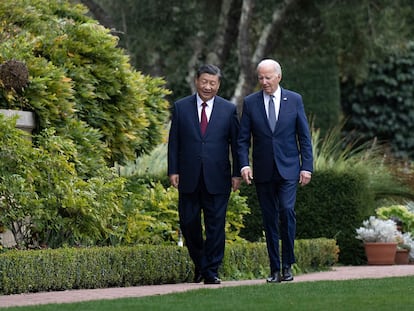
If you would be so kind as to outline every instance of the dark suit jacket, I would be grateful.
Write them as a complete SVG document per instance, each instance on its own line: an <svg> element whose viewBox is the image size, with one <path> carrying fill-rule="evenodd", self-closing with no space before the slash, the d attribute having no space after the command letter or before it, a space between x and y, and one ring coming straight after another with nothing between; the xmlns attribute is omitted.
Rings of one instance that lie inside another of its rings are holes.
<svg viewBox="0 0 414 311"><path fill-rule="evenodd" d="M221 97L215 96L213 108L205 135L202 138L199 121L195 94L179 100L174 103L174 107L169 138L168 149L168 175L175 174L179 174L180 178L179 187L179 191L186 193L191 193L196 189L202 168L206 186L209 192L213 194L221 194L230 192L231 188L231 176L240 176L237 154L237 137L239 128L239 124L235 105ZM232 170L230 159L230 149L232 156Z"/></svg>
<svg viewBox="0 0 414 311"><path fill-rule="evenodd" d="M275 130L273 134L268 124L264 103L263 92L261 91L252 94L246 97L244 101L242 115L240 123L240 131L238 143L239 147L238 152L241 167L249 165L249 150L251 139L253 139L253 174L255 182L267 182L272 178L273 170L273 161L275 161L280 174L283 178L291 180L298 179L300 170L313 171L313 160L311 140L309 126L304 109L302 98L300 94L281 88L281 99L279 115Z"/></svg>

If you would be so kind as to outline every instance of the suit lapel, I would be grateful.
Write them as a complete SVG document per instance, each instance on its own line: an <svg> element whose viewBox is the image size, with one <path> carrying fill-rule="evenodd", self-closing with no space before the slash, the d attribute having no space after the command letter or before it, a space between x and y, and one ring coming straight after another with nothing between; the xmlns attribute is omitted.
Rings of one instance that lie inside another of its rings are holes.
<svg viewBox="0 0 414 311"><path fill-rule="evenodd" d="M270 128L267 116L265 107L266 103L264 102L264 98L263 91L260 91L258 94L257 105L261 115L265 123L269 129L271 129Z"/></svg>
<svg viewBox="0 0 414 311"><path fill-rule="evenodd" d="M279 114L278 119L279 119L281 115L283 118L283 114L284 114L287 107L288 99L282 87L281 89L281 96L280 101Z"/></svg>
<svg viewBox="0 0 414 311"><path fill-rule="evenodd" d="M272 129L271 129L269 124L265 106L269 104L264 102L264 98L263 91L260 91L258 95L258 102L257 100L259 111L260 109L260 114L262 115L262 119L264 120L265 125L268 129L270 133L272 133ZM276 128L277 126L277 121L276 123Z"/></svg>
<svg viewBox="0 0 414 311"><path fill-rule="evenodd" d="M209 118L208 125L206 131L205 136L207 136L211 130L209 130L210 127L210 129L215 127L214 125L215 121L216 123L217 115L220 115L221 106L220 105L220 99L216 96L215 96L213 105L212 110L210 116L210 120Z"/></svg>
<svg viewBox="0 0 414 311"><path fill-rule="evenodd" d="M197 101L195 93L191 101L191 105L190 110L192 116L191 119L192 123L193 122L195 130L196 129L198 129L198 132L200 136L202 136L201 133L200 123L198 113Z"/></svg>

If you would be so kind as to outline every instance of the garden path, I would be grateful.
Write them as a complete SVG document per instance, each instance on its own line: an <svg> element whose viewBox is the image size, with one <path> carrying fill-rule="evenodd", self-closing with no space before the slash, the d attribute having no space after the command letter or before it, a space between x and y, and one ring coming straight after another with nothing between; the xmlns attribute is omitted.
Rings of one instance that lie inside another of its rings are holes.
<svg viewBox="0 0 414 311"><path fill-rule="evenodd" d="M158 295L181 292L203 288L220 288L228 286L253 285L262 284L266 281L261 279L258 280L224 281L219 285L209 285L190 283L171 284L129 287L123 288L88 289L80 290L73 290L53 292L30 293L22 294L0 296L0 309L5 307L35 305L57 303L67 303L96 300L124 298L129 297L140 297L154 295ZM334 267L329 271L310 273L295 276L294 282L304 282L326 280L340 280L370 278L381 278L401 276L414 276L414 263L407 265L371 266L342 266ZM276 286L283 286L283 283L275 285Z"/></svg>

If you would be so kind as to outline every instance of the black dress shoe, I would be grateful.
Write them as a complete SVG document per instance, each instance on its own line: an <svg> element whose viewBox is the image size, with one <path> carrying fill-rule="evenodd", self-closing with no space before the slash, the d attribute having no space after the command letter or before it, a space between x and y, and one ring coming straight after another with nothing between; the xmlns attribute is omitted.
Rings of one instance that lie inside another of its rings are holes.
<svg viewBox="0 0 414 311"><path fill-rule="evenodd" d="M275 272L277 273L272 273L271 276L266 279L266 282L269 283L280 283L282 281L282 277L280 273L281 272Z"/></svg>
<svg viewBox="0 0 414 311"><path fill-rule="evenodd" d="M194 271L194 275L193 282L195 283L199 283L203 280L203 276L201 272L200 268L196 267Z"/></svg>
<svg viewBox="0 0 414 311"><path fill-rule="evenodd" d="M200 283L203 279L203 277L201 273L198 273L194 275L194 277L193 282L196 283Z"/></svg>
<svg viewBox="0 0 414 311"><path fill-rule="evenodd" d="M282 281L291 281L295 278L293 278L293 274L291 268L292 267L287 267L289 268L283 268L282 271Z"/></svg>
<svg viewBox="0 0 414 311"><path fill-rule="evenodd" d="M204 284L221 284L221 280L217 277L213 277L215 278L208 278L204 279Z"/></svg>

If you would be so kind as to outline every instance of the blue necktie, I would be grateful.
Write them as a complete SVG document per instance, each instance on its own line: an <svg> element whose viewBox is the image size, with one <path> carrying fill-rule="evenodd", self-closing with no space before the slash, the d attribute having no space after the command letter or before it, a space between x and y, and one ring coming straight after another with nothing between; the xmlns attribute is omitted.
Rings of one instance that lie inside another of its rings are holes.
<svg viewBox="0 0 414 311"><path fill-rule="evenodd" d="M275 108L273 100L273 95L271 95L269 100L268 107L268 117L269 125L272 131L273 132L275 128L276 122L276 117Z"/></svg>

